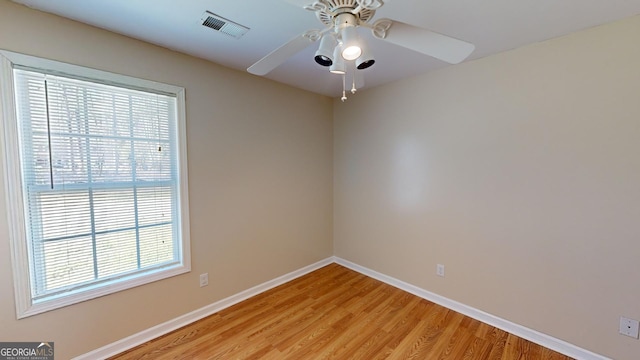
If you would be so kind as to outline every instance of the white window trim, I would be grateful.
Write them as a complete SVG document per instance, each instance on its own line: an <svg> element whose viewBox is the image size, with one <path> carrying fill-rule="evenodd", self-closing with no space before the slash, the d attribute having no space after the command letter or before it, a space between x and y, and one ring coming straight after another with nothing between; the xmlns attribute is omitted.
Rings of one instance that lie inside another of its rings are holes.
<svg viewBox="0 0 640 360"><path fill-rule="evenodd" d="M16 314L19 319L134 287L189 272L191 270L187 162L185 92L184 88L83 67L8 51L0 49L0 117L0 144L3 154L4 186L16 304ZM160 270L133 278L124 277L78 293L34 304L31 298L31 293L26 225L22 186L19 140L13 76L13 64L51 71L76 78L99 79L105 83L176 94L178 118L177 133L178 182L179 180L178 201L180 208L179 218L176 222L182 237L182 246L179 250L182 262L179 266L166 270Z"/></svg>

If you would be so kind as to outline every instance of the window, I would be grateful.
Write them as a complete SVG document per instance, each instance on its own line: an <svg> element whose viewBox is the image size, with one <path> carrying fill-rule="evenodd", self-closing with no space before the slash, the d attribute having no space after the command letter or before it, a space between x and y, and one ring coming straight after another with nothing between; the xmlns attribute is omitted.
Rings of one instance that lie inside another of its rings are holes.
<svg viewBox="0 0 640 360"><path fill-rule="evenodd" d="M4 164L14 266L18 317L31 315L190 271L189 250L184 103L184 89L172 86L79 67L2 51L2 109L4 137Z"/></svg>

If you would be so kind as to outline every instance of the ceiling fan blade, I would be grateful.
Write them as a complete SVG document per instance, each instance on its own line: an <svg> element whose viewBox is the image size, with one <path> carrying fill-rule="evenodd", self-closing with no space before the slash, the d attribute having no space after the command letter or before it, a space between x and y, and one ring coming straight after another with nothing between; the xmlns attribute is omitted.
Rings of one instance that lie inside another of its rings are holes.
<svg viewBox="0 0 640 360"><path fill-rule="evenodd" d="M306 33L298 36L271 52L248 68L247 71L252 74L261 76L265 75L286 61L290 57L303 50L311 43L315 41L312 37L311 39Z"/></svg>
<svg viewBox="0 0 640 360"><path fill-rule="evenodd" d="M444 35L408 24L396 21L392 21L391 25L386 32L386 36L381 38L387 41L441 60L451 64L457 64L463 61L474 51L475 47L473 44Z"/></svg>

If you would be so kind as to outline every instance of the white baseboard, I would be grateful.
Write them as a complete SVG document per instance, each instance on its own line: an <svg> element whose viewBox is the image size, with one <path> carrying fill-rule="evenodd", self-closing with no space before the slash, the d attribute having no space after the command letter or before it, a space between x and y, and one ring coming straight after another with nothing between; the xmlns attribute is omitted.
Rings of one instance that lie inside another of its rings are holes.
<svg viewBox="0 0 640 360"><path fill-rule="evenodd" d="M336 263L355 271L388 284L417 296L480 321L487 324L508 332L522 338L576 359L585 360L611 360L608 358L564 341L517 324L482 311L420 288L410 284L340 258L334 257Z"/></svg>
<svg viewBox="0 0 640 360"><path fill-rule="evenodd" d="M74 360L87 360L104 359L118 354L175 330L220 311L249 298L297 278L336 261L332 256L328 258L289 273L246 290L196 310L130 336L74 358Z"/></svg>
<svg viewBox="0 0 640 360"><path fill-rule="evenodd" d="M133 335L74 358L74 360L87 360L104 359L118 354L220 311L249 298L311 272L334 262L355 271L460 313L535 343L576 359L585 360L612 360L606 357L586 350L564 341L506 320L415 286L343 259L334 256L289 273L226 298Z"/></svg>

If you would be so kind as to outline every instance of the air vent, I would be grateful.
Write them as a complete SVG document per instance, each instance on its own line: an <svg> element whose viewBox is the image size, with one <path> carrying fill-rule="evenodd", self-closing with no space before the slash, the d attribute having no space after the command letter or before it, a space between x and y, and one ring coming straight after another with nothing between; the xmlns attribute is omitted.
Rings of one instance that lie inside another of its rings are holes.
<svg viewBox="0 0 640 360"><path fill-rule="evenodd" d="M245 33L249 31L249 28L224 18L216 14L206 11L202 17L202 25L210 28L232 37L238 39L244 35Z"/></svg>

